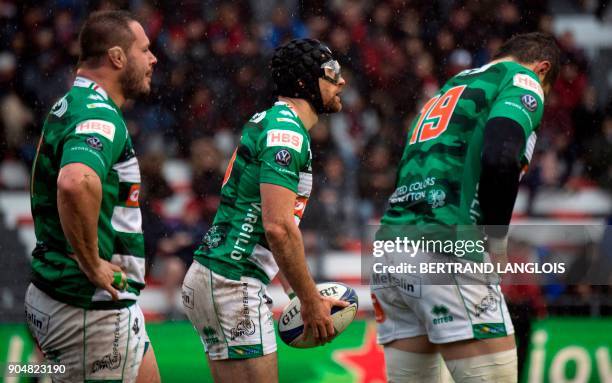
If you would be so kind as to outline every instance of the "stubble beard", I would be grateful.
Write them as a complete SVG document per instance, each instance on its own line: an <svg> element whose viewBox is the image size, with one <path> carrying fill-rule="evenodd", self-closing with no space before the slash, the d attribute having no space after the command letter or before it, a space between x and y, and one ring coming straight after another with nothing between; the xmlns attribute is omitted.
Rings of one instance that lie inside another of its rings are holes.
<svg viewBox="0 0 612 383"><path fill-rule="evenodd" d="M147 86L146 81L145 83L146 77L145 72L140 73L134 64L128 64L127 68L120 77L120 82L124 97L128 99L136 99L148 95L150 92L150 86ZM127 61L130 63L131 61Z"/></svg>
<svg viewBox="0 0 612 383"><path fill-rule="evenodd" d="M334 95L328 102L324 104L323 108L325 113L336 113L341 111L342 107L342 106L341 102L336 102L335 97Z"/></svg>

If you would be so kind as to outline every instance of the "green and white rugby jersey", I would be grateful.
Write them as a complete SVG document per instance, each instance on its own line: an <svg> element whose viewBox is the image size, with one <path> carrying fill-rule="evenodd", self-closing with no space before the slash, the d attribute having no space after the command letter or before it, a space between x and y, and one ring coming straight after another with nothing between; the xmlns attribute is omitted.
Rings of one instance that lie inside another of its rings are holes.
<svg viewBox="0 0 612 383"><path fill-rule="evenodd" d="M278 267L267 245L262 222L260 187L261 183L275 184L291 190L297 194L294 212L296 223L298 225L310 196L312 184L310 137L298 116L286 103L277 102L273 107L263 112L255 114L243 127L240 142L227 168L221 191L221 201L211 228L205 236L201 245L195 253L195 260L218 274L230 279L239 280L241 276L254 277L267 284L278 273Z"/></svg>
<svg viewBox="0 0 612 383"><path fill-rule="evenodd" d="M483 225L477 192L481 169L480 165L484 128L488 120L495 117L511 118L520 124L524 131L526 144L523 150L522 163L525 169L531 159L536 139L536 132L542 117L544 106L544 94L538 78L532 71L515 62L506 61L464 71L449 80L436 95L425 104L411 125L397 175L396 188L389 200L390 205L381 221L381 225L414 225L420 227L442 225Z"/></svg>
<svg viewBox="0 0 612 383"><path fill-rule="evenodd" d="M134 303L144 285L144 244L141 226L142 219L138 200L140 184L140 171L131 141L121 111L97 84L83 77L77 77L71 90L53 106L44 124L36 158L33 165L31 185L31 207L34 220L37 245L33 252L33 283L50 296L65 303L85 308L102 309L125 307ZM100 177L103 193L98 224L98 236L99 256L121 266L128 276L128 288L120 294L120 301L113 302L109 293L94 286L80 270L75 260L69 256L73 251L64 235L61 225L57 205L57 179L60 168L71 163L82 163L93 169Z"/></svg>

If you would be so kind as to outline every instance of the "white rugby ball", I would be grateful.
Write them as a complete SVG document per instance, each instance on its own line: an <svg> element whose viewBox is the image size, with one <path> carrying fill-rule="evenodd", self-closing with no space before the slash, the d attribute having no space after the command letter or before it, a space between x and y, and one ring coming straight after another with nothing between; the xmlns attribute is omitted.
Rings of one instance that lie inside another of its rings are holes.
<svg viewBox="0 0 612 383"><path fill-rule="evenodd" d="M335 332L335 336L343 332L354 319L358 309L358 297L354 289L344 284L336 282L329 282L316 285L321 295L349 302L351 304L344 308L338 306L331 308L331 316ZM280 337L284 342L290 346L298 348L306 348L317 347L314 340L311 335L304 341L303 336L304 326L300 311L301 305L298 298L294 297L290 302L283 310L278 322L278 326Z"/></svg>

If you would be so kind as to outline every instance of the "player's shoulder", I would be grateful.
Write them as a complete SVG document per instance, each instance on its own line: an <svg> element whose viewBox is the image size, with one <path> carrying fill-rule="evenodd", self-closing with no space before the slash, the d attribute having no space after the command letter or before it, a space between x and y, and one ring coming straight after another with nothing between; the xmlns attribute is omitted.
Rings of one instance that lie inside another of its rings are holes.
<svg viewBox="0 0 612 383"><path fill-rule="evenodd" d="M277 102L271 107L264 111L255 113L248 122L259 124L263 130L276 129L287 130L291 130L301 134L306 134L307 132L297 114L297 113L284 102Z"/></svg>
<svg viewBox="0 0 612 383"><path fill-rule="evenodd" d="M501 62L497 64L506 68L506 72L505 81L503 85L510 88L517 88L523 91L530 91L539 97L540 101L544 102L544 92L541 84L537 76L533 71L514 61L507 61L505 62Z"/></svg>
<svg viewBox="0 0 612 383"><path fill-rule="evenodd" d="M77 87L73 87L70 91L57 101L51 108L46 122L50 125L49 133L55 137L64 137L71 134L78 134L89 135L96 134L106 138L112 142L123 142L127 135L127 128L120 113L111 101L105 99L97 92L86 89L81 89ZM92 103L101 104L103 103L109 107L91 106Z"/></svg>
<svg viewBox="0 0 612 383"><path fill-rule="evenodd" d="M121 112L112 101L105 93L98 92L91 89L83 88L74 86L68 93L68 107L75 118L84 118L96 117L113 122L122 122L123 118Z"/></svg>
<svg viewBox="0 0 612 383"><path fill-rule="evenodd" d="M256 113L248 122L259 125L260 133L259 141L264 147L279 146L283 146L294 150L300 153L308 151L306 147L309 141L309 135L296 113L286 104L281 102L277 102L270 108L262 112Z"/></svg>

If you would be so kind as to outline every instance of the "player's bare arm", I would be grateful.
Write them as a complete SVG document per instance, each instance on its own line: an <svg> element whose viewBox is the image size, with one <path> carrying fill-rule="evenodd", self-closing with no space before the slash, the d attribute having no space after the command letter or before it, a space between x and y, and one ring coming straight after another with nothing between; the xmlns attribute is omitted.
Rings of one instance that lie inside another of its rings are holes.
<svg viewBox="0 0 612 383"><path fill-rule="evenodd" d="M109 292L114 300L118 300L118 292L113 286L114 272L121 272L121 268L100 258L98 254L98 239L97 235L99 211L102 198L102 188L99 176L89 166L79 163L73 163L65 166L61 169L57 180L58 192L57 198L59 215L63 231L66 237L74 251L74 255L81 269L93 284Z"/></svg>
<svg viewBox="0 0 612 383"><path fill-rule="evenodd" d="M269 184L260 184L262 203L262 219L267 240L276 261L281 271L300 300L302 306L301 313L304 323L306 337L311 335L320 343L330 342L334 335L334 330L330 314L331 307L336 306L346 307L349 303L324 297L319 294L312 278L309 273L305 257L302 237L293 217L293 207L295 203L295 194L290 190L280 186Z"/></svg>

